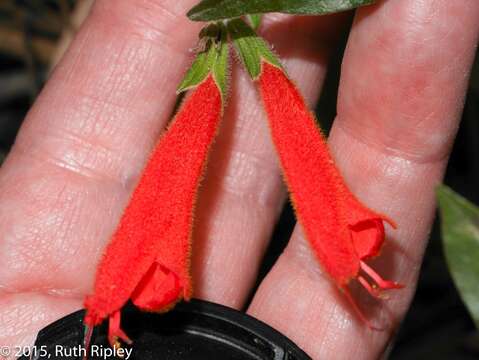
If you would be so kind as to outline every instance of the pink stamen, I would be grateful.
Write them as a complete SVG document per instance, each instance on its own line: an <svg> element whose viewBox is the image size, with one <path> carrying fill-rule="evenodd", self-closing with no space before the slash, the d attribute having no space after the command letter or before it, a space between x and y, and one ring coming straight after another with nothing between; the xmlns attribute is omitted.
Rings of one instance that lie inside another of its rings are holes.
<svg viewBox="0 0 479 360"><path fill-rule="evenodd" d="M363 287L367 290L370 295L376 298L383 300L386 300L390 298L380 290L375 284L371 285L367 281L364 277L359 275L357 279Z"/></svg>
<svg viewBox="0 0 479 360"><path fill-rule="evenodd" d="M358 276L358 278L357 278L361 285L367 290L370 295L377 298L381 298L381 292L373 285L372 287L363 276Z"/></svg>
<svg viewBox="0 0 479 360"><path fill-rule="evenodd" d="M109 317L109 324L108 339L112 347L118 347L119 343L118 339L120 339L128 345L132 344L132 341L120 327L120 322L121 318L120 311L116 311Z"/></svg>
<svg viewBox="0 0 479 360"><path fill-rule="evenodd" d="M383 290L394 289L399 289L404 287L404 285L397 283L393 281L385 280L363 261L360 261L360 268L377 284L379 288Z"/></svg>
<svg viewBox="0 0 479 360"><path fill-rule="evenodd" d="M94 327L92 326L85 325L85 332L84 341L85 355L83 358L83 360L87 360L88 359L90 344L91 346L91 340L93 332Z"/></svg>

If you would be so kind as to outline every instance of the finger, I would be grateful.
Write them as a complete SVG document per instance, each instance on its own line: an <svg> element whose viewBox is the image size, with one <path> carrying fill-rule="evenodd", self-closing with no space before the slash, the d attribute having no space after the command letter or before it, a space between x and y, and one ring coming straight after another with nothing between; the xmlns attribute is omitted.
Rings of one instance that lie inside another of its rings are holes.
<svg viewBox="0 0 479 360"><path fill-rule="evenodd" d="M184 13L195 1L152 0L116 1L113 7L110 1L102 0L97 2L86 22L29 114L12 151L2 168L0 176L0 227L2 235L0 250L5 256L0 269L0 290L2 298L0 325L18 337L20 332L29 330L31 334L58 316L59 309L66 310L54 300L63 297L71 305L81 306L83 296L92 286L94 272L99 256L115 225L157 136L168 119L175 101L175 88L191 59L187 49L195 45L198 26L187 21ZM6 315L23 304L27 312L14 329L6 323ZM31 296L15 295L28 292Z"/></svg>
<svg viewBox="0 0 479 360"><path fill-rule="evenodd" d="M241 307L255 281L263 254L285 197L285 193L274 149L270 139L267 122L253 84L245 72L236 67L233 72L232 93L219 136L210 159L207 174L196 213L196 226L194 236L193 268L194 272L195 296L221 303L237 308ZM347 21L347 15L320 18L293 18L289 16L266 16L262 31L284 60L290 74L298 83L311 106L315 103L325 74L328 56Z"/></svg>
<svg viewBox="0 0 479 360"><path fill-rule="evenodd" d="M423 251L434 213L434 187L441 179L456 130L479 31L479 4L475 1L452 2L443 0L400 0L381 2L377 5L359 11L351 33L344 59L337 118L330 137L330 145L337 162L353 191L370 207L389 216L398 223L398 231L388 231L388 241L381 257L373 266L384 276L405 283L407 288L391 295L390 301L372 302L361 301L361 305L375 321L384 321L390 327L384 332L371 331L357 319L350 306L339 293L313 257L301 231L297 229L287 249L261 286L248 312L272 325L292 338L314 358L357 359L379 358L409 304L413 294Z"/></svg>

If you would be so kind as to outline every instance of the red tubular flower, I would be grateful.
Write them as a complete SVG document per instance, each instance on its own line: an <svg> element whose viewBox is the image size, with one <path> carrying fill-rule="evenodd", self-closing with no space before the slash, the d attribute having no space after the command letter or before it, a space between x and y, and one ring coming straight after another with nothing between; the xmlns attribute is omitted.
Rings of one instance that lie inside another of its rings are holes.
<svg viewBox="0 0 479 360"><path fill-rule="evenodd" d="M205 166L209 150L216 134L222 111L222 94L211 73L204 81L195 88L173 120L167 132L161 137L150 158L126 209L98 267L93 294L86 299L85 306L87 310L85 322L90 327L97 325L106 318L110 318L109 335L110 343L115 344L118 338L129 342L128 336L120 329L120 310L130 298L138 308L147 311L166 311L181 299L190 299L192 290L190 275L190 242L193 218L193 213L196 196Z"/></svg>
<svg viewBox="0 0 479 360"><path fill-rule="evenodd" d="M262 70L258 79L260 91L268 117L273 140L278 153L297 216L316 255L324 269L344 292L361 318L372 327L352 300L347 288L348 283L353 279L357 279L372 295L378 296L381 290L403 287L395 282L384 280L367 265L363 260L377 256L384 241L385 235L383 221L387 222L394 227L393 223L384 216L365 207L348 189L334 163L322 134L298 90L279 67L263 61ZM365 275L372 279L374 286L367 281Z"/></svg>

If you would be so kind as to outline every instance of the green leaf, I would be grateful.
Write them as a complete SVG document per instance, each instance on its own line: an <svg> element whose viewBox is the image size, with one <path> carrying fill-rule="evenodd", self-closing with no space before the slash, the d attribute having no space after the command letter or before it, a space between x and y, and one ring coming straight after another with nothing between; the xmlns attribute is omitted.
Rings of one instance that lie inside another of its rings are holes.
<svg viewBox="0 0 479 360"><path fill-rule="evenodd" d="M454 192L449 188L445 186L439 186L437 193L442 221L441 227L446 258L451 274L463 300L478 328L479 328L479 208L475 206L464 198Z"/></svg>
<svg viewBox="0 0 479 360"><path fill-rule="evenodd" d="M257 31L259 28L261 24L262 16L261 14L251 14L247 16L249 22L254 31Z"/></svg>
<svg viewBox="0 0 479 360"><path fill-rule="evenodd" d="M282 67L279 61L270 49L268 44L254 32L254 30L241 19L235 19L228 22L227 26L228 32L239 55L249 74L253 80L257 79L261 72L261 64L264 59L275 66Z"/></svg>
<svg viewBox="0 0 479 360"><path fill-rule="evenodd" d="M223 98L227 96L227 87L229 47L228 45L226 27L222 24L212 24L202 30L200 34L200 44L203 43L205 49L199 52L196 58L177 89L177 93L183 92L197 86L205 80L209 74L213 74L214 79L221 91Z"/></svg>
<svg viewBox="0 0 479 360"><path fill-rule="evenodd" d="M204 0L192 8L187 14L190 19L196 21L210 21L228 19L253 14L259 14L273 12L277 12L300 15L319 15L343 11L370 4L376 0Z"/></svg>

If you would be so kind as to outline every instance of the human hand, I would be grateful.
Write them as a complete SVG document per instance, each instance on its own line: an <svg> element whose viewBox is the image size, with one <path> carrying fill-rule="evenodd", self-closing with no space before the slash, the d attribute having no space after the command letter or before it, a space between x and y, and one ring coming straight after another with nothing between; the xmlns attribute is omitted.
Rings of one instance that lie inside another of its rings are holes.
<svg viewBox="0 0 479 360"><path fill-rule="evenodd" d="M5 254L0 273L0 342L5 345L31 345L39 329L64 315L82 307L84 295L91 292L96 265L104 247L116 225L152 147L169 118L175 99L175 89L192 57L186 50L194 46L200 25L189 22L182 14L197 1L143 0L117 2L114 8L108 0L99 1L29 114L13 148L0 173L1 252ZM337 116L329 140L333 155L352 190L372 209L388 214L398 223L398 230L388 232L388 241L375 267L384 276L407 284L407 288L391 295L391 300L374 305L361 300L362 307L372 308L371 315L382 320L381 311L388 312L393 320L386 332L372 332L359 321L314 258L298 226L286 250L255 294L248 312L283 332L314 358L377 358L384 350L410 302L434 212L434 187L441 179L458 122L479 30L479 3L473 0L454 2L443 0L389 0L358 11L344 60ZM234 89L209 165L196 212L193 265L195 296L241 309L254 282L261 258L286 195L261 105L249 79L240 71L234 71ZM312 106L317 98L326 70L328 54L335 46L335 38L347 20L345 15L326 17L304 17L268 16L262 30L284 60L289 73Z"/></svg>

